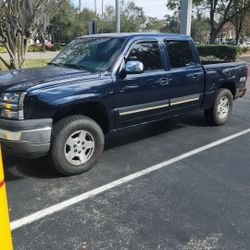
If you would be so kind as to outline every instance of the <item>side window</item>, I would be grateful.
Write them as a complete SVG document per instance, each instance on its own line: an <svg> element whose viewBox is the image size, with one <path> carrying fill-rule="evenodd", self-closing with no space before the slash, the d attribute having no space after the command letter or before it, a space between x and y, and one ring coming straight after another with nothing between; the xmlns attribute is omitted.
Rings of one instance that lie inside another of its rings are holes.
<svg viewBox="0 0 250 250"><path fill-rule="evenodd" d="M158 43L159 42L142 42L134 45L127 59L127 61L132 61L136 60L137 61L141 61L144 65L144 69L145 71L163 69L163 67L160 53L160 49Z"/></svg>
<svg viewBox="0 0 250 250"><path fill-rule="evenodd" d="M193 56L193 54L188 41L164 41L164 42L166 46L170 63L171 68L187 67L193 65L195 65L195 60Z"/></svg>

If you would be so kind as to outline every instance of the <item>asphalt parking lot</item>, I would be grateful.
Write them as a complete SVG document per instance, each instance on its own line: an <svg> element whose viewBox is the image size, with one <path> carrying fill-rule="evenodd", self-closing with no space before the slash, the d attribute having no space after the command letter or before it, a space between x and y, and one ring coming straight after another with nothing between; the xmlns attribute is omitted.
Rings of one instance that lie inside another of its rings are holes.
<svg viewBox="0 0 250 250"><path fill-rule="evenodd" d="M223 127L210 127L205 123L202 113L194 113L117 133L108 136L106 149L103 157L94 169L82 175L64 178L59 176L43 159L29 161L17 159L4 154L5 171L14 245L16 249L30 250L37 249L138 249L250 249L250 91L244 98L235 102L232 119ZM123 178L137 172L137 177L130 180ZM66 201L80 195L80 201L76 199L69 205ZM112 182L121 179L121 183L112 186ZM153 167L146 175L141 171ZM96 193L97 188L106 185L104 189ZM248 62L250 67L250 58L245 58ZM53 206L58 204L56 212ZM175 158L182 154L183 158ZM228 137L235 134L234 138Z"/></svg>

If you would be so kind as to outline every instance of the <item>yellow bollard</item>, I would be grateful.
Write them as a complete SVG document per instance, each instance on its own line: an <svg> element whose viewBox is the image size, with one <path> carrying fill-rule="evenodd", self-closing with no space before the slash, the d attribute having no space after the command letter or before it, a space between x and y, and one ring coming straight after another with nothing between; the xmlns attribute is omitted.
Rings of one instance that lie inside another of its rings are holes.
<svg viewBox="0 0 250 250"><path fill-rule="evenodd" d="M7 200L6 192L6 188L4 179L4 175L2 158L1 147L0 148L0 249L5 250L11 250L13 249L11 233L10 229L9 216Z"/></svg>

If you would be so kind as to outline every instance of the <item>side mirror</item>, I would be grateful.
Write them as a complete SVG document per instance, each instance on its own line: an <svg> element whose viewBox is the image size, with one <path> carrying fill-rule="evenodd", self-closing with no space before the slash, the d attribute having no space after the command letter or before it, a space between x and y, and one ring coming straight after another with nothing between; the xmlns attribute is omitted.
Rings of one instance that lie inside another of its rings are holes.
<svg viewBox="0 0 250 250"><path fill-rule="evenodd" d="M142 62L138 61L129 61L126 63L125 70L127 74L140 74L144 72L144 66Z"/></svg>

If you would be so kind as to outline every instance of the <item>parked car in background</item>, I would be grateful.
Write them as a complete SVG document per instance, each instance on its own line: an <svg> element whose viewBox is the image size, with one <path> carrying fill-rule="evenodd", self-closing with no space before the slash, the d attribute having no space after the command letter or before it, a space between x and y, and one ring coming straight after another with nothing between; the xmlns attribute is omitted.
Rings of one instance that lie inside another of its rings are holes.
<svg viewBox="0 0 250 250"><path fill-rule="evenodd" d="M226 45L236 45L236 41L233 39L227 39L222 42L222 43Z"/></svg>

